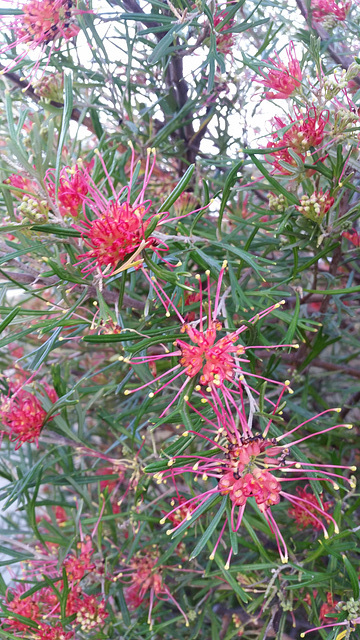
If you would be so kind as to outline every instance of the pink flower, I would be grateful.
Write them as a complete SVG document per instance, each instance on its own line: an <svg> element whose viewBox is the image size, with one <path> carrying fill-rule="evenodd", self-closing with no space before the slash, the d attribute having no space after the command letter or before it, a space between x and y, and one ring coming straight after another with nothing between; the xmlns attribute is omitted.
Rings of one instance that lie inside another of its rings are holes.
<svg viewBox="0 0 360 640"><path fill-rule="evenodd" d="M80 550L79 556L77 556L73 553L69 554L64 561L64 566L66 570L67 576L71 584L72 583L77 582L81 580L87 572L91 571L96 566L91 561L91 557L94 552L91 539L90 538L85 542L80 542L78 546Z"/></svg>
<svg viewBox="0 0 360 640"><path fill-rule="evenodd" d="M355 229L353 229L347 232L343 232L342 235L344 237L348 240L356 247L360 247L360 237L358 233Z"/></svg>
<svg viewBox="0 0 360 640"><path fill-rule="evenodd" d="M233 34L229 31L235 24L235 20L232 18L225 24L218 29L216 29L217 33L216 40L217 50L225 55L231 53L232 48L234 44L234 38ZM224 21L228 14L225 10L214 16L213 20L215 28L219 26Z"/></svg>
<svg viewBox="0 0 360 640"><path fill-rule="evenodd" d="M21 3L19 7L22 11L9 26L14 33L15 38L13 42L3 47L0 51L3 54L14 48L22 48L23 52L17 55L0 73L4 73L10 70L25 58L29 52L39 48L38 57L29 75L33 75L39 67L46 48L50 44L50 52L47 57L48 64L51 54L55 49L55 44L61 37L66 41L77 35L80 28L73 22L76 15L83 12L76 8L72 0L30 0L29 2Z"/></svg>
<svg viewBox="0 0 360 640"><path fill-rule="evenodd" d="M335 2L335 0L312 0L311 3L312 15L313 19L317 21L321 21L328 16L333 16L340 21L344 21L350 9L352 4L352 0L348 0L345 2Z"/></svg>
<svg viewBox="0 0 360 640"><path fill-rule="evenodd" d="M288 555L285 540L272 512L272 507L278 504L281 497L287 499L298 512L301 508L308 518L328 537L327 531L322 519L332 522L337 534L338 526L334 519L327 511L327 505L321 506L307 492L296 495L286 492L286 482L316 479L328 482L336 488L338 477L353 486L353 480L337 474L339 469L354 469L346 466L336 465L329 470L328 465L289 459L292 448L317 435L342 427L352 427L346 424L336 425L294 440L290 437L303 426L337 409L329 409L303 422L275 439L268 434L285 392L284 386L275 405L265 396L265 401L270 404L271 416L262 434L253 431L251 424L252 409L249 401L248 418L245 412L245 400L240 388L241 407L231 408L219 399L216 403L207 401L214 417L208 412L203 414L188 401L188 405L201 419L202 428L185 431L183 436L194 435L202 439L203 446L200 454L194 453L174 455L167 463L165 469L154 474L158 482L173 480L174 486L178 477L183 484L185 474L192 474L197 483L213 478L218 484L182 502L181 508L190 510L174 522L173 514L179 515L179 506L175 506L160 522L164 524L167 518L175 525L166 533L175 534L189 518L194 519L206 502L211 503L218 495L227 496L231 510L222 527L220 534L210 558L213 559L227 524L233 533L239 530L248 499L252 497L274 533L282 562L287 562ZM231 548L225 568L228 568L232 552ZM286 445L282 442L286 438Z"/></svg>
<svg viewBox="0 0 360 640"><path fill-rule="evenodd" d="M300 87L302 79L302 74L299 62L296 57L295 50L293 43L291 42L287 50L288 62L287 66L282 62L276 53L276 58L270 58L266 61L273 65L274 69L269 69L267 75L263 70L259 69L259 73L264 79L259 83L273 90L265 93L266 99L283 99L287 98L296 90Z"/></svg>
<svg viewBox="0 0 360 640"><path fill-rule="evenodd" d="M200 391L204 387L216 403L220 392L228 401L233 402L232 394L238 394L238 388L245 376L263 379L261 376L245 371L242 364L250 361L245 357L247 349L274 349L280 347L292 347L297 348L298 345L273 345L246 347L239 342L241 334L248 329L247 325L241 325L238 329L229 332L223 329L222 324L217 317L223 303L220 296L222 281L227 265L225 261L220 272L217 283L214 303L211 298L210 272L206 270L206 285L202 284L200 275L195 276L199 284L200 304L200 321L189 322L181 315L178 309L168 297L158 281L149 277L144 269L143 273L148 277L155 292L166 309L166 315L170 315L169 308L175 312L181 323L180 332L186 335L187 340L176 339L174 345L176 350L158 355L139 356L133 357L130 363L134 364L143 363L155 363L160 364L177 357L178 363L166 370L151 381L144 384L133 390L125 390L125 396L145 388L166 377L167 381L149 395L151 397L157 394L180 377L185 377L172 401L168 404L167 411L189 384L193 380L199 383L195 388ZM248 322L254 323L280 307L282 303L277 303L253 316ZM203 285L207 290L208 306L206 314L203 307ZM271 380L277 384L284 385Z"/></svg>
<svg viewBox="0 0 360 640"><path fill-rule="evenodd" d="M73 640L75 636L73 631L67 632L64 631L63 626L59 623L52 626L44 623L40 623L39 627L36 632L34 640Z"/></svg>
<svg viewBox="0 0 360 640"><path fill-rule="evenodd" d="M63 217L69 215L75 218L78 216L83 201L83 197L87 195L89 188L87 176L82 169L82 165L79 161L77 164L71 167L64 167L60 173L57 197L60 212ZM53 170L48 170L45 177L45 183L48 192L51 198L55 199L56 190L55 181L55 175Z"/></svg>
<svg viewBox="0 0 360 640"><path fill-rule="evenodd" d="M39 592L25 598L22 598L23 594L28 590L25 586L20 584L13 590L8 590L6 593L6 598L5 607L11 612L22 616L29 619L31 622L39 623L41 619L40 605L39 600L40 596ZM16 632L29 631L30 627L24 622L18 620L15 618L11 617L5 619L4 622L12 629Z"/></svg>
<svg viewBox="0 0 360 640"><path fill-rule="evenodd" d="M11 397L0 396L0 418L9 435L9 439L16 442L16 449L26 442L38 444L38 440L46 418L47 412L43 407L38 397L20 387ZM53 403L57 402L58 397L54 389L44 382L42 384L49 399Z"/></svg>
<svg viewBox="0 0 360 640"><path fill-rule="evenodd" d="M97 152L110 188L112 192L112 199L104 195L84 169L88 182L88 195L79 194L82 200L83 206L84 221L80 221L79 225L72 225L82 233L83 242L90 249L85 253L78 255L79 260L77 264L87 263L81 270L86 274L96 271L103 277L108 277L132 266L138 266L142 261L140 254L145 248L150 248L161 258L159 251L167 250L167 246L163 241L152 236L149 229L153 232L165 223L179 219L199 210L191 211L184 215L169 219L169 212L148 215L152 204L151 200L145 199L145 192L155 166L156 155L154 150L148 149L142 187L135 200L131 201L131 193L133 186L135 163L135 156L133 146L132 150L129 185L116 192L103 159ZM91 212L91 218L86 214L85 205ZM153 150L153 162L150 165L150 157ZM126 191L126 199L123 198Z"/></svg>
<svg viewBox="0 0 360 640"><path fill-rule="evenodd" d="M310 526L317 530L321 530L321 525L319 521L315 520L313 516L317 516L319 503L316 497L311 493L307 492L306 488L298 487L296 490L299 497L303 499L304 503L298 502L296 503L293 508L288 511L288 514L295 519L297 528L299 529L303 529ZM328 501L326 502L322 502L322 508L324 513L327 513L332 503ZM325 518L328 522L329 520L325 515ZM306 509L304 509L304 504L306 504Z"/></svg>
<svg viewBox="0 0 360 640"><path fill-rule="evenodd" d="M137 608L143 603L145 599L149 598L148 623L152 629L152 623L151 616L155 598L162 600L165 598L173 602L185 619L186 626L189 626L188 618L165 584L162 577L162 567L155 566L159 558L159 554L157 548L153 548L149 551L139 551L132 557L128 564L128 568L124 568L116 579L130 577L130 581L124 590L125 598L129 608L133 610Z"/></svg>

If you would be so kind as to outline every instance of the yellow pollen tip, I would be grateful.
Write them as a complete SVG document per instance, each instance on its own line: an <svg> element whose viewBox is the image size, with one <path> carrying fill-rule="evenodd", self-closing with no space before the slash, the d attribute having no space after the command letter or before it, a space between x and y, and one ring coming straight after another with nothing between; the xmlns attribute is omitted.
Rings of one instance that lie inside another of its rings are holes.
<svg viewBox="0 0 360 640"><path fill-rule="evenodd" d="M286 564L288 562L288 558L286 557L282 557L281 560L282 564Z"/></svg>
<svg viewBox="0 0 360 640"><path fill-rule="evenodd" d="M183 263L182 263L180 259L175 266L176 267L181 267Z"/></svg>
<svg viewBox="0 0 360 640"><path fill-rule="evenodd" d="M195 388L196 391L200 391L201 390L201 386L200 385L196 385Z"/></svg>
<svg viewBox="0 0 360 640"><path fill-rule="evenodd" d="M195 277L196 280L200 280L201 278L200 274L196 274Z"/></svg>
<svg viewBox="0 0 360 640"><path fill-rule="evenodd" d="M123 356L119 356L118 358L118 362L119 360L120 362L124 360L124 357Z"/></svg>
<svg viewBox="0 0 360 640"><path fill-rule="evenodd" d="M329 537L329 536L327 532L328 531L324 531L324 539L326 539L326 541Z"/></svg>
<svg viewBox="0 0 360 640"><path fill-rule="evenodd" d="M340 413L341 411L341 407L337 407L337 408L332 409L336 412Z"/></svg>
<svg viewBox="0 0 360 640"><path fill-rule="evenodd" d="M153 281L157 281L156 280L155 276L151 276L151 280Z"/></svg>
<svg viewBox="0 0 360 640"><path fill-rule="evenodd" d="M126 396L130 394L132 392L129 390L125 390L124 392L124 396L125 394Z"/></svg>
<svg viewBox="0 0 360 640"><path fill-rule="evenodd" d="M276 303L274 306L274 309L276 309L280 307L280 303Z"/></svg>
<svg viewBox="0 0 360 640"><path fill-rule="evenodd" d="M226 570L229 570L230 566L229 562L228 562L224 565L224 569Z"/></svg>
<svg viewBox="0 0 360 640"><path fill-rule="evenodd" d="M96 155L99 155L99 150L100 149L96 148L95 147L94 152Z"/></svg>
<svg viewBox="0 0 360 640"><path fill-rule="evenodd" d="M305 637L305 633L302 632L300 635L301 638L304 638Z"/></svg>
<svg viewBox="0 0 360 640"><path fill-rule="evenodd" d="M242 374L239 378L240 381L243 381L245 379L243 375Z"/></svg>
<svg viewBox="0 0 360 640"><path fill-rule="evenodd" d="M205 481L209 480L208 479L208 477L206 473L205 472L202 476L202 480Z"/></svg>
<svg viewBox="0 0 360 640"><path fill-rule="evenodd" d="M166 535L171 535L172 534L172 530L167 530L166 533Z"/></svg>
<svg viewBox="0 0 360 640"><path fill-rule="evenodd" d="M295 466L296 469L300 469L301 468L301 464L300 463L296 463Z"/></svg>
<svg viewBox="0 0 360 640"><path fill-rule="evenodd" d="M299 344L295 344L291 346L293 347L291 348L299 349L300 347L300 345Z"/></svg>
<svg viewBox="0 0 360 640"><path fill-rule="evenodd" d="M351 466L350 469L352 471L356 471L357 469L357 467L355 466Z"/></svg>
<svg viewBox="0 0 360 640"><path fill-rule="evenodd" d="M190 432L187 431L183 432L182 436L183 435L185 437L186 437L190 434L188 433Z"/></svg>
<svg viewBox="0 0 360 640"><path fill-rule="evenodd" d="M210 270L207 269L205 272L206 277L207 276L210 276Z"/></svg>
<svg viewBox="0 0 360 640"><path fill-rule="evenodd" d="M333 489L336 491L340 490L339 489L339 485L336 483L333 484Z"/></svg>
<svg viewBox="0 0 360 640"><path fill-rule="evenodd" d="M289 386L290 384L290 380L285 380L284 384L286 385L284 386Z"/></svg>
<svg viewBox="0 0 360 640"><path fill-rule="evenodd" d="M166 317L170 317L170 313L168 310L165 315Z"/></svg>
<svg viewBox="0 0 360 640"><path fill-rule="evenodd" d="M169 467L173 465L175 462L175 460L174 459L170 459L167 464L168 467L169 465Z"/></svg>
<svg viewBox="0 0 360 640"><path fill-rule="evenodd" d="M337 524L335 524L334 529L335 534L339 534L339 528Z"/></svg>
<svg viewBox="0 0 360 640"><path fill-rule="evenodd" d="M153 393L155 392L150 392L148 395L149 398L153 398L155 394Z"/></svg>
<svg viewBox="0 0 360 640"><path fill-rule="evenodd" d="M227 259L226 261L225 259L222 264L222 269L225 269L227 267L228 263Z"/></svg>
<svg viewBox="0 0 360 640"><path fill-rule="evenodd" d="M184 398L185 402L188 402L189 400L189 396L185 395Z"/></svg>
<svg viewBox="0 0 360 640"><path fill-rule="evenodd" d="M353 427L353 425L351 424L344 424L343 426L348 429L352 429Z"/></svg>
<svg viewBox="0 0 360 640"><path fill-rule="evenodd" d="M202 403L204 404L208 402L206 398L202 398L201 400L201 404Z"/></svg>
<svg viewBox="0 0 360 640"><path fill-rule="evenodd" d="M281 300L279 304L282 305L283 305L287 302L285 300Z"/></svg>
<svg viewBox="0 0 360 640"><path fill-rule="evenodd" d="M206 390L209 394L211 391L211 387L207 386L209 387L206 387Z"/></svg>
<svg viewBox="0 0 360 640"><path fill-rule="evenodd" d="M64 337L60 336L58 339L58 341L63 341L64 339Z"/></svg>
<svg viewBox="0 0 360 640"><path fill-rule="evenodd" d="M214 560L215 555L212 553L209 557L210 560Z"/></svg>
<svg viewBox="0 0 360 640"><path fill-rule="evenodd" d="M163 518L159 521L161 525L164 525L166 521L166 518Z"/></svg>

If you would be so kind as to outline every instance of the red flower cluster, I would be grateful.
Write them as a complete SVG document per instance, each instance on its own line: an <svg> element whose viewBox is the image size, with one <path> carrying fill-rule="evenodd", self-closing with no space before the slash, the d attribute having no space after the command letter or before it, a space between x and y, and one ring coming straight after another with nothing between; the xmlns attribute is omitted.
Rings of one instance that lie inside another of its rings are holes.
<svg viewBox="0 0 360 640"><path fill-rule="evenodd" d="M296 152L304 163L306 160L306 153L313 147L317 147L322 143L325 133L325 127L329 120L329 113L326 111L317 112L314 107L308 110L305 117L299 112L294 119L290 119L290 123L286 122L278 117L273 118L278 130L278 131L272 134L273 140L268 142L267 149L275 147L274 153L270 154L270 161L278 172L284 175L291 175L291 172L285 167L280 164L280 160L296 168L296 162L289 152L289 148ZM285 130L281 136L281 129Z"/></svg>
<svg viewBox="0 0 360 640"><path fill-rule="evenodd" d="M348 0L345 2L337 2L334 0L311 0L311 6L313 19L317 21L322 21L329 16L333 16L339 21L344 21L350 9L352 4L352 0Z"/></svg>
<svg viewBox="0 0 360 640"><path fill-rule="evenodd" d="M59 209L62 216L70 215L74 218L78 216L83 201L83 197L87 195L89 188L88 179L82 168L82 163L78 162L77 164L71 167L64 167L60 173L57 197ZM45 184L51 198L55 201L56 190L54 170L48 170L45 177Z"/></svg>
<svg viewBox="0 0 360 640"><path fill-rule="evenodd" d="M224 10L214 16L213 20L217 33L216 42L218 51L225 55L231 53L232 48L234 44L234 38L233 34L229 31L235 24L235 20L232 18L225 24L219 28L218 28L227 17L228 13Z"/></svg>
<svg viewBox="0 0 360 640"><path fill-rule="evenodd" d="M318 509L320 505L325 514L329 511L332 503L330 501L322 502L321 505L319 503L314 494L308 492L306 488L297 487L296 491L301 501L299 501L288 511L289 515L295 519L297 528L299 529L303 529L311 525L314 529L319 530L322 528L320 522L316 519L314 519L314 515L317 516L319 512ZM325 520L329 521L331 520L324 515Z"/></svg>
<svg viewBox="0 0 360 640"><path fill-rule="evenodd" d="M272 90L265 93L266 99L284 99L289 97L296 90L301 86L302 76L300 65L296 57L295 50L293 43L291 42L287 51L288 62L287 66L282 62L277 54L275 58L269 58L266 62L274 67L268 70L267 75L261 68L258 73L265 79L258 82L264 86Z"/></svg>
<svg viewBox="0 0 360 640"><path fill-rule="evenodd" d="M43 407L39 398L30 392L20 388L10 397L1 396L0 401L0 419L5 427L11 441L16 441L16 449L26 442L38 444L38 439L44 424L47 413ZM53 403L57 402L58 397L54 389L50 387L47 383L43 382L42 385L50 401Z"/></svg>

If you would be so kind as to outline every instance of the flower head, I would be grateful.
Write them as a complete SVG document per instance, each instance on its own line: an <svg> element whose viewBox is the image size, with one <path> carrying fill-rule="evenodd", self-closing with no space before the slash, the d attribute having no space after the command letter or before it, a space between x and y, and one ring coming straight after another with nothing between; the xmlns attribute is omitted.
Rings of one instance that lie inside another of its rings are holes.
<svg viewBox="0 0 360 640"><path fill-rule="evenodd" d="M204 294L203 285L200 274L195 276L199 285L200 317L198 321L190 321L185 319L161 286L159 282L154 279L150 279L144 269L144 274L148 277L155 291L166 310L166 315L170 316L170 308L175 312L181 323L181 331L188 340L177 339L173 345L177 348L171 352L167 351L163 354L135 357L129 362L136 364L140 362L149 364L154 362L160 364L174 357L178 358L178 363L170 369L160 374L155 379L133 390L126 390L125 395L135 392L167 377L169 379L155 391L150 393L150 397L160 392L167 386L181 376L186 377L167 409L171 406L192 380L198 383L195 388L199 391L203 389L212 396L215 403L220 392L228 401L233 402L232 393L237 394L239 385L247 376L264 379L260 376L245 370L242 364L250 361L245 357L247 349L261 349L261 346L246 347L240 341L241 334L248 328L245 324L233 331L227 331L218 318L225 299L220 296L223 277L227 266L225 261L220 272L216 287L214 303L211 294L210 272L206 270L207 308L207 314L204 309ZM282 303L277 303L252 317L249 322L253 324L273 311L279 308ZM266 349L274 349L280 347L296 347L299 345L266 345Z"/></svg>
<svg viewBox="0 0 360 640"><path fill-rule="evenodd" d="M7 431L10 440L16 442L16 449L26 442L37 444L42 429L44 425L47 413L43 407L38 397L22 388L18 388L11 397L0 396L0 418ZM44 390L50 401L55 403L58 398L54 389L50 387L47 383L43 383Z"/></svg>
<svg viewBox="0 0 360 640"><path fill-rule="evenodd" d="M350 242L357 248L359 248L360 246L360 236L358 232L354 229L349 230L351 231L343 232L342 235L344 237Z"/></svg>
<svg viewBox="0 0 360 640"><path fill-rule="evenodd" d="M76 623L80 625L81 631L87 633L91 631L99 630L106 620L109 615L106 610L106 605L104 599L98 600L95 595L89 595L81 591L74 601L74 612L76 612Z"/></svg>
<svg viewBox="0 0 360 640"><path fill-rule="evenodd" d="M85 574L93 569L95 565L91 561L91 557L94 552L91 539L90 538L85 542L80 542L78 546L80 553L78 556L73 553L69 554L64 561L64 566L70 583L79 581L83 578Z"/></svg>
<svg viewBox="0 0 360 640"><path fill-rule="evenodd" d="M286 491L286 482L316 479L328 482L335 488L339 488L335 480L341 478L352 486L354 480L338 475L338 468L354 469L337 465L329 471L327 465L310 462L300 462L290 458L292 447L318 434L313 433L296 440L290 438L298 429L329 412L339 410L330 409L307 420L277 438L270 437L269 431L278 412L284 391L283 388L275 405L269 399L265 398L271 407L271 415L262 433L254 431L252 425L252 405L249 401L248 418L245 412L244 398L241 393L241 406L237 412L231 412L219 399L216 404L208 401L211 411L203 414L193 405L188 402L188 406L200 417L205 427L184 432L184 436L197 435L209 449L199 453L174 455L163 470L155 474L157 481L173 480L175 487L178 476L183 481L184 473L191 474L197 482L211 480L212 487L182 502L181 509L189 509L188 513L174 522L173 514L181 515L177 505L161 520L163 524L168 517L174 526L167 533L175 535L188 519L195 520L197 512L202 513L207 502L211 503L218 496L226 497L231 508L221 530L220 535L210 558L213 558L227 524L234 533L239 530L248 499L253 497L257 507L266 519L276 539L281 560L287 562L287 550L285 540L272 512L272 507L278 504L281 498L288 500L297 514L301 510L328 538L328 534L322 518L333 524L337 533L338 527L334 519L327 511L328 505L321 505L306 492L298 492L297 496ZM324 433L347 425L335 425L316 433ZM227 564L227 568L232 554L231 548ZM286 437L287 443L282 442Z"/></svg>
<svg viewBox="0 0 360 640"><path fill-rule="evenodd" d="M288 65L285 65L276 53L276 58L269 58L268 63L272 64L274 68L270 69L266 74L263 70L259 69L259 74L265 79L258 82L264 86L272 90L265 93L266 99L282 99L287 98L296 90L300 87L302 79L302 74L299 62L296 57L295 50L293 43L291 42L287 50Z"/></svg>
<svg viewBox="0 0 360 640"><path fill-rule="evenodd" d="M325 215L331 208L335 201L333 197L331 196L329 191L323 192L321 188L319 191L314 191L311 196L305 195L300 198L300 205L296 205L297 210L307 218L317 223L321 223Z"/></svg>
<svg viewBox="0 0 360 640"><path fill-rule="evenodd" d="M154 237L150 234L163 224L191 214L193 211L168 220L169 212L148 215L152 204L151 200L145 199L145 192L155 166L156 155L154 149L148 149L142 188L134 200L132 194L135 169L135 153L131 144L132 149L129 185L116 192L113 184L101 155L97 152L110 188L112 192L112 198L105 196L85 171L88 181L88 194L81 195L83 206L84 220L74 227L81 232L83 242L88 248L87 252L79 255L78 264L86 263L82 270L86 274L96 271L103 277L108 277L132 266L136 266L143 261L137 258L145 248L150 248L160 257L159 252L168 249L163 240ZM88 217L84 205L91 211L92 216ZM153 152L153 159L152 164L150 159Z"/></svg>
<svg viewBox="0 0 360 640"><path fill-rule="evenodd" d="M352 0L348 0L345 2L337 2L334 0L311 0L311 4L312 16L314 20L319 21L323 21L328 18L331 17L335 19L335 21L344 21L350 9L352 4Z"/></svg>
<svg viewBox="0 0 360 640"><path fill-rule="evenodd" d="M322 142L325 134L325 127L329 120L329 113L324 111L317 112L315 108L307 109L306 117L302 113L298 113L295 119L290 118L290 123L286 122L278 117L273 118L278 130L278 131L272 134L272 140L267 143L267 149L274 147L274 152L270 154L269 160L278 172L284 175L289 175L290 172L280 164L280 160L290 165L296 167L296 162L289 152L290 149L296 152L303 162L306 162L306 156L308 151L313 147L319 146ZM280 134L282 129L284 129L284 133Z"/></svg>
<svg viewBox="0 0 360 640"><path fill-rule="evenodd" d="M231 53L232 48L234 44L234 37L231 32L231 28L235 26L235 20L232 18L227 22L221 26L224 21L228 15L228 11L224 10L215 15L213 19L215 29L216 27L217 35L216 40L217 50L225 55Z"/></svg>
<svg viewBox="0 0 360 640"><path fill-rule="evenodd" d="M304 502L299 501L288 511L289 515L295 519L297 528L299 529L303 529L310 526L317 530L321 530L321 525L319 521L312 516L318 516L318 509L319 503L314 494L308 492L306 488L297 487L296 491L298 495ZM328 501L321 503L323 512L327 513L332 503ZM329 523L329 518L325 517L325 518ZM306 511L304 508L304 504L306 504Z"/></svg>
<svg viewBox="0 0 360 640"><path fill-rule="evenodd" d="M138 551L131 559L128 563L128 567L123 569L116 579L126 578L130 578L130 583L124 590L126 601L130 609L136 609L143 603L145 599L149 598L149 604L148 623L152 628L152 610L155 598L162 599L164 595L169 600L176 606L183 616L185 620L186 626L189 626L188 618L163 581L162 572L162 567L157 565L159 554L157 547L155 546L149 550Z"/></svg>
<svg viewBox="0 0 360 640"><path fill-rule="evenodd" d="M29 75L32 76L40 66L41 59L46 47L50 44L50 52L47 58L49 62L51 54L55 49L56 43L60 38L68 40L77 35L80 29L74 22L75 16L82 12L75 7L72 0L29 0L31 1L19 4L22 11L9 26L14 33L15 39L1 49L0 53L4 53L15 48L20 48L24 50L12 60L1 73L7 72L24 59L30 51L38 50L38 57Z"/></svg>
<svg viewBox="0 0 360 640"><path fill-rule="evenodd" d="M60 172L57 198L60 214L64 217L69 215L76 218L81 210L83 199L87 194L89 189L88 178L82 167L82 163L79 161L75 166L62 168ZM56 193L55 175L53 170L48 170L45 177L45 184L48 192L51 198L55 199Z"/></svg>

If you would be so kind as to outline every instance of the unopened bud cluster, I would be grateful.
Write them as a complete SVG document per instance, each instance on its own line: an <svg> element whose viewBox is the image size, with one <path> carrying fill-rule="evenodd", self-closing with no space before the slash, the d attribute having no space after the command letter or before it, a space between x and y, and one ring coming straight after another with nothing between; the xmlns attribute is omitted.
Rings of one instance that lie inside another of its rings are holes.
<svg viewBox="0 0 360 640"><path fill-rule="evenodd" d="M323 193L321 189L320 191L315 191L311 196L305 195L300 199L300 205L296 206L297 210L307 218L316 222L320 223L333 204L334 202L334 198L330 196L329 192Z"/></svg>
<svg viewBox="0 0 360 640"><path fill-rule="evenodd" d="M353 137L358 135L358 131L356 127L353 133L348 130L352 128L352 125L359 125L360 120L357 114L347 109L339 108L335 115L334 122L333 131L333 135L336 136L337 140L344 139L348 138L349 136Z"/></svg>
<svg viewBox="0 0 360 640"><path fill-rule="evenodd" d="M23 216L25 218L32 222L40 223L44 223L48 222L49 210L48 203L44 200L39 201L30 197L26 195L22 197L22 201L18 208L18 210Z"/></svg>
<svg viewBox="0 0 360 640"><path fill-rule="evenodd" d="M287 204L285 197L281 194L277 196L271 193L268 194L269 204L269 209L276 212L283 212L286 210Z"/></svg>
<svg viewBox="0 0 360 640"><path fill-rule="evenodd" d="M32 86L36 95L48 101L63 102L63 94L64 82L62 73L57 73L44 76L40 79L34 82Z"/></svg>
<svg viewBox="0 0 360 640"><path fill-rule="evenodd" d="M343 69L339 77L334 74L324 77L324 88L325 96L326 100L330 100L334 98L340 91L346 88L349 80L346 76L347 72Z"/></svg>

